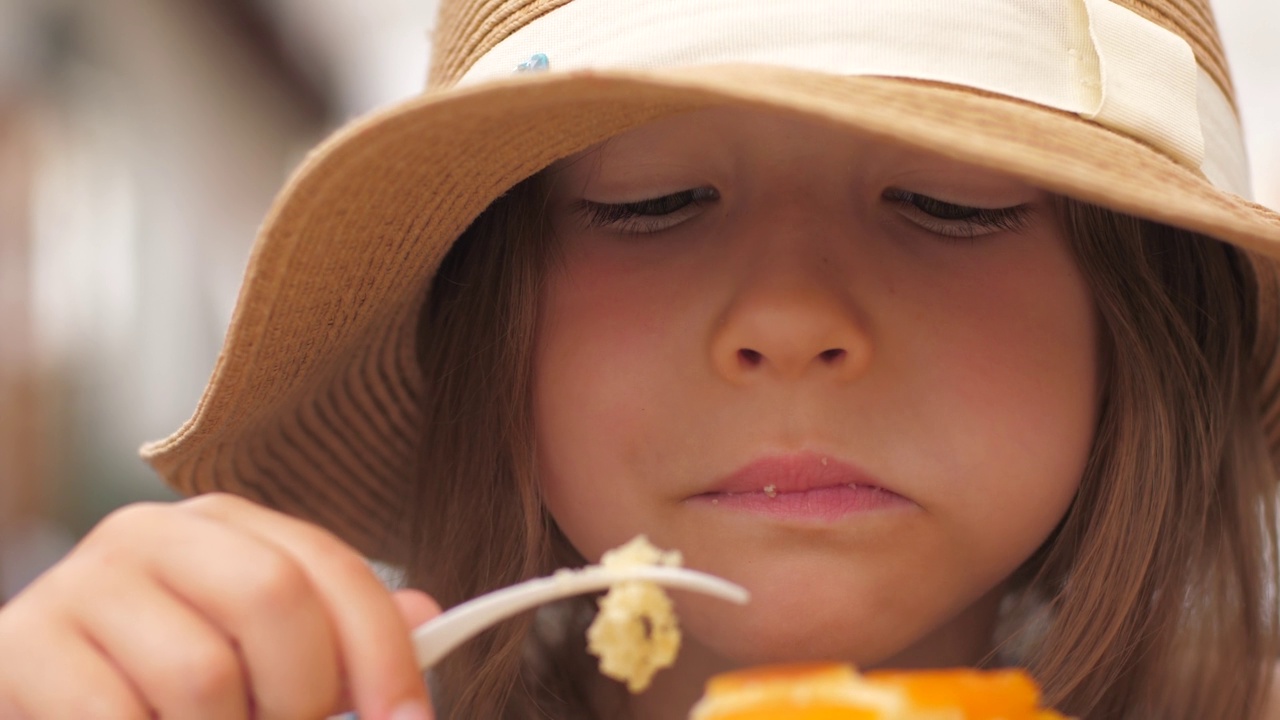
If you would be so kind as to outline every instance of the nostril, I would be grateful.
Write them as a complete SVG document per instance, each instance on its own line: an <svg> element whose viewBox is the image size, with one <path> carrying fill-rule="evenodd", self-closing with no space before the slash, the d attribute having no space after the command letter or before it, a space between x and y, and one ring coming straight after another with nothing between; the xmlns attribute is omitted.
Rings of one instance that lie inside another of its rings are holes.
<svg viewBox="0 0 1280 720"><path fill-rule="evenodd" d="M760 352L747 348L739 349L738 355L742 364L748 367L756 367L761 364L763 357Z"/></svg>
<svg viewBox="0 0 1280 720"><path fill-rule="evenodd" d="M828 363L833 363L843 358L846 353L845 349L835 348L826 350L819 354L819 357L824 361Z"/></svg>

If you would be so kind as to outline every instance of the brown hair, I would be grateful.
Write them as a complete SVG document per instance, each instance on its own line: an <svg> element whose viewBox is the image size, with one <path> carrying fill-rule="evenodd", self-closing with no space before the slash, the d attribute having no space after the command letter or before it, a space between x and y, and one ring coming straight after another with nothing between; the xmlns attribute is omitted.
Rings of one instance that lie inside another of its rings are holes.
<svg viewBox="0 0 1280 720"><path fill-rule="evenodd" d="M1263 435L1259 401L1262 369L1251 363L1258 340L1259 264L1232 246L1184 231L1062 198L1058 208L1078 262L1090 283L1103 330L1104 371L1102 405L1093 451L1074 504L1034 565L1036 572L1015 615L1018 632L1035 636L1022 660L1043 683L1049 700L1066 712L1088 718L1248 718L1257 716L1277 650L1275 525L1276 473Z"/></svg>
<svg viewBox="0 0 1280 720"><path fill-rule="evenodd" d="M1050 702L1068 713L1090 718L1194 720L1209 717L1252 717L1258 713L1277 649L1276 474L1259 418L1260 369L1251 364L1257 332L1258 280L1244 252L1208 238L1064 199L1058 211L1092 289L1103 330L1104 373L1101 414L1092 455L1076 499L1050 541L1028 563L1006 617L1001 650L1037 675ZM455 244L434 281L420 323L419 352L425 380L423 441L408 579L447 606L488 590L582 560L557 531L540 500L534 460L530 404L536 310L541 280L555 261L554 239L544 223L542 182L535 176L496 201ZM531 617L507 623L465 647L439 668L436 691L443 717L592 718L587 689L592 666L582 649L580 630L591 615L589 601L565 605L557 635L537 632Z"/></svg>

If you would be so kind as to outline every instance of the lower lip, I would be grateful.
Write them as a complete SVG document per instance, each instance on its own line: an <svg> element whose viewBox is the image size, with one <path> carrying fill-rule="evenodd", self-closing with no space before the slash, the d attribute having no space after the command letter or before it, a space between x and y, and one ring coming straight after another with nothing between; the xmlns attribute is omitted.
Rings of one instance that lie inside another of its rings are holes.
<svg viewBox="0 0 1280 720"><path fill-rule="evenodd" d="M800 521L833 521L850 515L908 507L913 504L904 497L877 487L840 485L793 492L706 493L690 499L699 504L727 510L748 512L780 519Z"/></svg>

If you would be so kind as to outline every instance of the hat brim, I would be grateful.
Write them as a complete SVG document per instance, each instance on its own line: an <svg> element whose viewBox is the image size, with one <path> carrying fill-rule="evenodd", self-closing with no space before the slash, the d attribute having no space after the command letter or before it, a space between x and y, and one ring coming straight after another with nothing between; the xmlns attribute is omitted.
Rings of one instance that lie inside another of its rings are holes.
<svg viewBox="0 0 1280 720"><path fill-rule="evenodd" d="M520 76L474 88L428 93L353 122L313 151L279 195L258 237L221 355L194 416L169 438L143 446L142 455L170 485L187 495L216 490L234 492L325 525L372 557L397 561L390 531L401 508L419 438L419 385L413 347L417 311L438 264L459 234L498 194L552 162L650 120L709 106L742 105L786 113L1003 172L1050 191L1214 237L1280 259L1280 214L1212 186L1199 171L1179 164L1150 146L1076 116L1005 97L908 79L834 76L772 67L722 66L651 71L598 71Z"/></svg>

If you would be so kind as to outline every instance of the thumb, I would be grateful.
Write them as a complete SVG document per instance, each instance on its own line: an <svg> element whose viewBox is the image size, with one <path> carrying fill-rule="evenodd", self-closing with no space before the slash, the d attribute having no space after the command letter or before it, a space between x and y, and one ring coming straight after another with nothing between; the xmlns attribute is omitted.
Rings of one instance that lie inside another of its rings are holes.
<svg viewBox="0 0 1280 720"><path fill-rule="evenodd" d="M392 595L392 600L398 609L407 629L411 630L424 622L439 615L442 611L439 605L428 595L422 591L411 589L397 590Z"/></svg>

